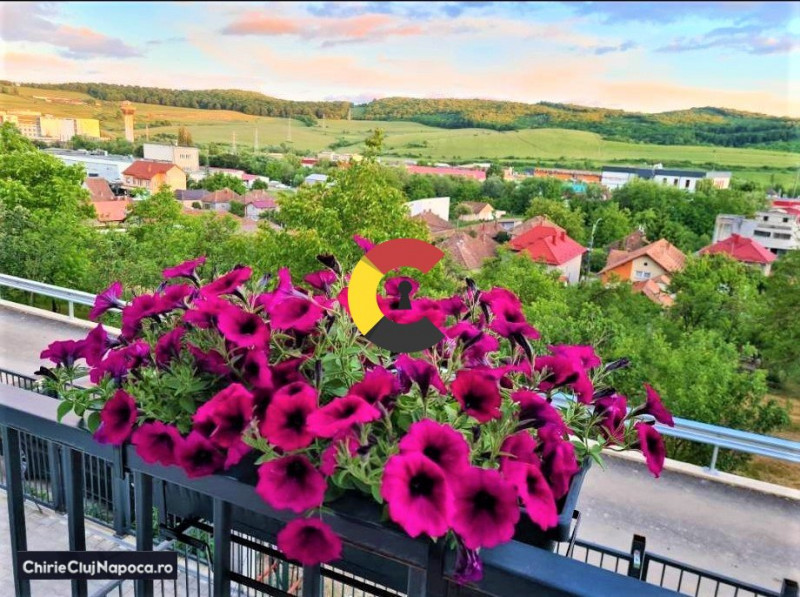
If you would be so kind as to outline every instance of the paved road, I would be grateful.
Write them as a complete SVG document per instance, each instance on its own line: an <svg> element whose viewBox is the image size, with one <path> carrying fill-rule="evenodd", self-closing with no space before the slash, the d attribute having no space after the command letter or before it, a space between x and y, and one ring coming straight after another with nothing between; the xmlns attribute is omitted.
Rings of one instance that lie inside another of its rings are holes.
<svg viewBox="0 0 800 597"><path fill-rule="evenodd" d="M583 516L579 534L582 539L628 551L634 533L646 536L648 551L699 567L776 590L784 577L800 580L800 503L668 471L659 479L653 479L643 465L618 459L608 459L608 468L604 471L595 466L588 473L578 504ZM40 351L52 340L83 337L87 331L72 326L0 307L0 368L30 373L38 367Z"/></svg>

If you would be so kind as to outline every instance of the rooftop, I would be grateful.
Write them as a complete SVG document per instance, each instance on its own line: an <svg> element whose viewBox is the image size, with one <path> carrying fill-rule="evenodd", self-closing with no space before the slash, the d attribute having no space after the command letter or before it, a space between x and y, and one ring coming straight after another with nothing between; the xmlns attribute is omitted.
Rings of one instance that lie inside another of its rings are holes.
<svg viewBox="0 0 800 597"><path fill-rule="evenodd" d="M699 252L700 255L724 253L730 256L738 261L747 263L768 264L776 260L776 256L759 243L751 238L743 237L737 234L734 234L728 238L703 248Z"/></svg>
<svg viewBox="0 0 800 597"><path fill-rule="evenodd" d="M98 177L87 177L84 181L84 185L89 191L92 202L109 201L114 201L115 197L108 183L104 178Z"/></svg>
<svg viewBox="0 0 800 597"><path fill-rule="evenodd" d="M480 268L485 260L495 256L498 244L489 234L471 230L459 230L451 234L438 245L440 249L452 256L453 260L468 270L475 270Z"/></svg>
<svg viewBox="0 0 800 597"><path fill-rule="evenodd" d="M601 274L609 271L623 264L640 257L647 256L657 263L662 268L670 273L682 270L685 264L686 256L678 249L665 239L661 239L655 242L634 251L611 250L605 267L599 273Z"/></svg>
<svg viewBox="0 0 800 597"><path fill-rule="evenodd" d="M511 248L518 251L524 251L535 261L541 261L552 266L562 265L583 254L587 249L569 237L563 229L553 226L540 225L532 228L526 232L514 238L510 243Z"/></svg>
<svg viewBox="0 0 800 597"><path fill-rule="evenodd" d="M177 166L169 162L165 162L144 160L137 160L123 172L123 175L130 176L137 179L150 180L160 174L165 174L174 168L181 170Z"/></svg>
<svg viewBox="0 0 800 597"><path fill-rule="evenodd" d="M480 181L486 180L486 173L481 170L472 170L463 168L447 167L431 167L427 166L407 165L407 171L412 174L429 175L440 175L458 176L470 178Z"/></svg>

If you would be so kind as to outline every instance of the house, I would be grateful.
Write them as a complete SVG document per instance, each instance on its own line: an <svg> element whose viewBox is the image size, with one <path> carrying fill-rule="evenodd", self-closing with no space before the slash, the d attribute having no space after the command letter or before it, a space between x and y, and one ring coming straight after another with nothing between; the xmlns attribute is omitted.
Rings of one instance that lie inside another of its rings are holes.
<svg viewBox="0 0 800 597"><path fill-rule="evenodd" d="M312 185L321 183L323 184L327 182L328 176L324 174L309 174L304 180L303 184L308 185Z"/></svg>
<svg viewBox="0 0 800 597"><path fill-rule="evenodd" d="M90 194L90 198L93 203L104 201L114 201L116 198L107 180L99 177L87 177L81 185L88 190Z"/></svg>
<svg viewBox="0 0 800 597"><path fill-rule="evenodd" d="M276 198L265 190L256 190L250 191L243 196L243 201L245 205L245 218L253 220L258 220L261 214L265 212L278 210L278 206Z"/></svg>
<svg viewBox="0 0 800 597"><path fill-rule="evenodd" d="M186 190L186 174L182 169L171 163L142 160L137 160L123 171L123 180L125 188L134 189L145 189L152 193L158 192L162 185L167 185L173 190Z"/></svg>
<svg viewBox="0 0 800 597"><path fill-rule="evenodd" d="M650 167L645 168L622 166L603 166L601 176L601 184L611 190L619 188L631 181L636 179L651 180L658 183L694 192L699 181L709 178L715 188L724 189L729 189L731 173L718 171L696 171L673 169L664 169L660 163Z"/></svg>
<svg viewBox="0 0 800 597"><path fill-rule="evenodd" d="M640 228L630 234L624 238L610 244L607 248L609 251L614 250L619 250L627 252L631 252L639 249L649 244L643 229Z"/></svg>
<svg viewBox="0 0 800 597"><path fill-rule="evenodd" d="M110 183L122 183L124 179L123 172L134 162L133 158L126 156L109 154L105 151L99 150L92 152L85 150L48 149L44 151L57 158L68 166L79 164L83 166L86 172L87 176L103 178Z"/></svg>
<svg viewBox="0 0 800 597"><path fill-rule="evenodd" d="M484 261L495 256L498 244L488 233L472 230L462 229L455 232L442 240L437 246L443 251L451 256L454 261L469 271L480 269Z"/></svg>
<svg viewBox="0 0 800 597"><path fill-rule="evenodd" d="M227 188L224 188L210 193L202 198L201 201L204 209L215 211L230 211L230 206L231 202L243 202L242 196Z"/></svg>
<svg viewBox="0 0 800 597"><path fill-rule="evenodd" d="M486 180L486 173L481 170L473 170L464 168L448 167L435 167L411 165L405 167L410 174L444 176L457 176L469 178L482 182Z"/></svg>
<svg viewBox="0 0 800 597"><path fill-rule="evenodd" d="M416 216L424 212L431 212L445 221L449 221L450 201L450 197L438 197L436 198L425 198L412 201L405 203L409 208L411 217Z"/></svg>
<svg viewBox="0 0 800 597"><path fill-rule="evenodd" d="M305 157L301 158L301 166L313 167L317 164L319 160L317 158L311 157Z"/></svg>
<svg viewBox="0 0 800 597"><path fill-rule="evenodd" d="M491 204L484 202L465 201L458 204L459 206L463 206L468 210L466 214L460 215L458 219L462 221L479 221L494 220L503 216L507 212L496 210L494 209Z"/></svg>
<svg viewBox="0 0 800 597"><path fill-rule="evenodd" d="M163 161L173 163L187 173L195 172L200 170L199 157L199 148L191 147L150 143L143 143L143 157L148 160Z"/></svg>
<svg viewBox="0 0 800 597"><path fill-rule="evenodd" d="M446 236L449 232L454 230L454 226L447 220L442 218L438 215L431 211L424 211L411 217L422 221L427 227L432 237L436 238L437 237Z"/></svg>
<svg viewBox="0 0 800 597"><path fill-rule="evenodd" d="M641 281L635 282L632 286L633 292L640 293L644 295L653 302L664 307L669 307L673 305L675 300L674 295L670 293L671 278L665 274L656 277Z"/></svg>
<svg viewBox="0 0 800 597"><path fill-rule="evenodd" d="M699 255L720 254L718 253L726 254L738 261L756 267L761 270L764 275L769 275L772 262L778 258L754 239L741 236L736 233L726 239L717 242L705 247L698 252Z"/></svg>
<svg viewBox="0 0 800 597"><path fill-rule="evenodd" d="M202 205L202 200L212 192L205 189L187 189L183 190L175 190L175 198L185 207L192 208L195 203Z"/></svg>
<svg viewBox="0 0 800 597"><path fill-rule="evenodd" d="M554 225L538 225L515 237L510 241L509 246L516 251L525 252L533 261L545 263L548 270L556 270L561 272L563 279L569 284L577 283L580 279L582 255L588 250L569 237L564 229Z"/></svg>
<svg viewBox="0 0 800 597"><path fill-rule="evenodd" d="M685 265L686 257L680 250L663 238L653 243L632 251L612 249L609 253L606 265L598 274L605 284L614 280L638 282L681 271Z"/></svg>
<svg viewBox="0 0 800 597"><path fill-rule="evenodd" d="M777 206L773 205L769 210L756 213L754 218L748 218L739 215L723 214L717 215L713 237L714 243L724 240L735 234L755 240L775 255L780 256L788 251L800 249L800 209L793 207Z"/></svg>
<svg viewBox="0 0 800 597"><path fill-rule="evenodd" d="M99 224L120 223L124 221L132 204L131 200L121 199L106 200L93 201L93 206L97 215L97 221Z"/></svg>

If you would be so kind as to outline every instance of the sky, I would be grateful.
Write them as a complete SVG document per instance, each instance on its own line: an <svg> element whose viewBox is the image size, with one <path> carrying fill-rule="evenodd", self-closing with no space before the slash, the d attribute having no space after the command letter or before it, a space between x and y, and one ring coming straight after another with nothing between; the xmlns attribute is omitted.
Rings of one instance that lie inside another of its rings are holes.
<svg viewBox="0 0 800 597"><path fill-rule="evenodd" d="M187 89L229 88L253 90L284 99L365 101L393 96L477 98L529 102L549 101L648 112L715 106L800 118L800 2L744 2L305 2L301 3L209 2L5 2L0 5L0 35L3 41L0 78L20 82L101 82Z"/></svg>

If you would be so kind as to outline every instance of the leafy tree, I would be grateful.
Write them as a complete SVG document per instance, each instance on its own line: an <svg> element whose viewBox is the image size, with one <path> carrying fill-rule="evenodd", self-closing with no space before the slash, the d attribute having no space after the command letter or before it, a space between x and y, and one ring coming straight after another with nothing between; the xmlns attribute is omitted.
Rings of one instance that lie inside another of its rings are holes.
<svg viewBox="0 0 800 597"><path fill-rule="evenodd" d="M414 200L433 197L435 196L435 189L430 177L415 175L410 177L409 181L405 186L405 194L409 200Z"/></svg>
<svg viewBox="0 0 800 597"><path fill-rule="evenodd" d="M211 192L227 188L241 195L245 194L247 190L245 183L239 178L228 174L218 172L206 177L200 181L200 187Z"/></svg>
<svg viewBox="0 0 800 597"><path fill-rule="evenodd" d="M260 179L257 179L252 183L251 188L253 190L267 190L270 188L269 187L268 183Z"/></svg>
<svg viewBox="0 0 800 597"><path fill-rule="evenodd" d="M382 151L385 134L384 130L380 128L376 128L369 137L365 138L365 155L368 157L375 157L380 155Z"/></svg>
<svg viewBox="0 0 800 597"><path fill-rule="evenodd" d="M244 217L245 213L245 203L237 201L232 201L230 205L230 213L235 216Z"/></svg>
<svg viewBox="0 0 800 597"><path fill-rule="evenodd" d="M179 146L188 147L193 146L193 141L191 133L186 127L179 127L177 140Z"/></svg>
<svg viewBox="0 0 800 597"><path fill-rule="evenodd" d="M587 241L583 215L581 211L572 209L562 201L542 198L538 198L531 201L525 216L527 218L538 216L546 216L552 221L566 230L567 234L577 242L582 243Z"/></svg>
<svg viewBox="0 0 800 597"><path fill-rule="evenodd" d="M773 264L771 276L767 279L763 302L765 309L764 317L760 321L759 338L766 363L775 373L775 377L781 381L796 383L800 382L800 319L797 314L800 313L800 251L789 251Z"/></svg>

